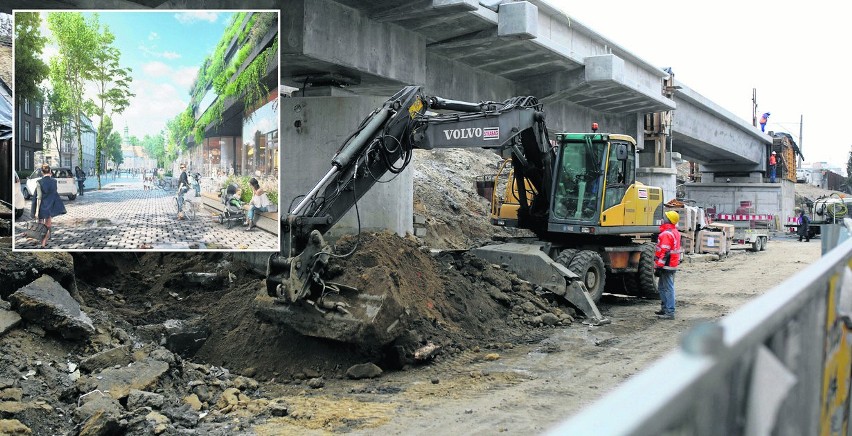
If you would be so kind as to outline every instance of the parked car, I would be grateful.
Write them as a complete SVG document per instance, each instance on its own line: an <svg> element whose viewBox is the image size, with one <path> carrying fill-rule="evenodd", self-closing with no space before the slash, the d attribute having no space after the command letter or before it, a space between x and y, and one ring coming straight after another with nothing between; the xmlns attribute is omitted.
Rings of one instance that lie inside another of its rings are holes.
<svg viewBox="0 0 852 436"><path fill-rule="evenodd" d="M59 196L66 196L70 200L74 200L77 195L77 185L73 171L69 168L60 167L52 169L52 176L57 180L57 188ZM26 199L30 199L36 191L37 181L42 177L40 172L35 172L27 179L23 194Z"/></svg>
<svg viewBox="0 0 852 436"><path fill-rule="evenodd" d="M12 201L13 207L15 211L15 219L19 219L23 214L25 206L25 200L22 192L20 179L16 172L14 174L14 181L13 186Z"/></svg>

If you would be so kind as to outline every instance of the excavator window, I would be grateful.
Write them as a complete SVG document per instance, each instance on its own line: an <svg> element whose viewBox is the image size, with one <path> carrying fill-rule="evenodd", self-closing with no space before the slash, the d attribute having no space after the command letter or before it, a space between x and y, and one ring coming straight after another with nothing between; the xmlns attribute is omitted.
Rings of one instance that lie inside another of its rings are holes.
<svg viewBox="0 0 852 436"><path fill-rule="evenodd" d="M606 143L588 140L583 142L567 141L562 144L559 163L557 169L553 207L554 218L584 221L593 221L597 216L601 193L599 187L601 183L602 165L600 158L605 152Z"/></svg>
<svg viewBox="0 0 852 436"><path fill-rule="evenodd" d="M635 159L633 154L629 152L629 147L626 143L613 142L610 147L608 159L606 181L606 186L603 210L607 209L622 202L624 196L630 185L634 182L635 176Z"/></svg>

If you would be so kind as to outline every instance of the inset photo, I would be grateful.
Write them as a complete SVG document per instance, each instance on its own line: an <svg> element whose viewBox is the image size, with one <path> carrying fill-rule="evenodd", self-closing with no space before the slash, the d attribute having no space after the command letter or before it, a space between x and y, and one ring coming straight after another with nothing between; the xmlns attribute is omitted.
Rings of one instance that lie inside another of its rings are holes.
<svg viewBox="0 0 852 436"><path fill-rule="evenodd" d="M13 207L16 211L12 227L13 250L153 250L278 251L280 230L279 209L279 11L15 11L13 15L14 83L12 137Z"/></svg>

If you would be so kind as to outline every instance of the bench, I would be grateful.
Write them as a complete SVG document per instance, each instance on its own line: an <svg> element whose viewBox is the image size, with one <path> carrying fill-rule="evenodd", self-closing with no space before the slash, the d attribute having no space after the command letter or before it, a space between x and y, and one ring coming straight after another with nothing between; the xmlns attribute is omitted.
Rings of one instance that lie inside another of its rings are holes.
<svg viewBox="0 0 852 436"><path fill-rule="evenodd" d="M265 212L261 214L256 226L263 230L277 235L279 233L278 212ZM220 197L214 193L202 192L201 196L203 204L207 207L220 212L224 211L225 206L222 202ZM248 204L243 206L246 212L249 208Z"/></svg>

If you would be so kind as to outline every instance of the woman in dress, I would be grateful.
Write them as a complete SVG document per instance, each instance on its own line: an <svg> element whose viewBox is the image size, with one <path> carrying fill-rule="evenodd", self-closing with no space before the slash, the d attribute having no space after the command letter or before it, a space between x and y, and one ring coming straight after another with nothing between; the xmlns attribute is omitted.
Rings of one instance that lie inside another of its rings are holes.
<svg viewBox="0 0 852 436"><path fill-rule="evenodd" d="M46 247L52 228L52 217L65 214L66 210L64 205L58 194L57 187L57 182L52 176L51 170L48 164L41 165L42 178L38 180L34 199L32 203L33 207L32 214L35 217L47 227L47 231L41 243L42 248Z"/></svg>

